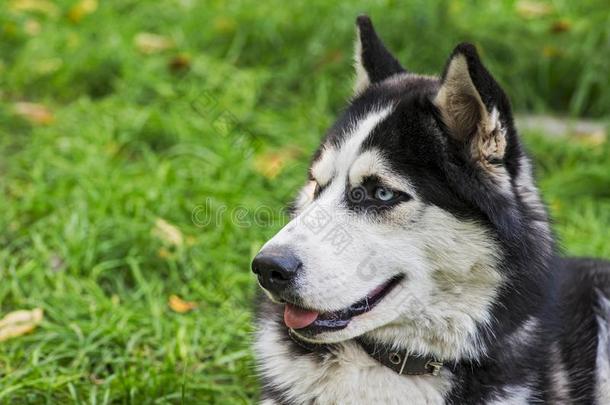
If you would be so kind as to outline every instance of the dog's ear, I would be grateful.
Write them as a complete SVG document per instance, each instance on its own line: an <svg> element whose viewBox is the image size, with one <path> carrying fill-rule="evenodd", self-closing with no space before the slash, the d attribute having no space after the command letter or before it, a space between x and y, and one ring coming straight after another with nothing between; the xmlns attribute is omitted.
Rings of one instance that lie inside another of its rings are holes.
<svg viewBox="0 0 610 405"><path fill-rule="evenodd" d="M405 70L386 48L376 33L372 23L368 16L363 15L358 17L356 21L357 29L357 34L354 59L355 63L356 77L354 89L356 95L361 92L373 83L379 82L397 73L405 72Z"/></svg>
<svg viewBox="0 0 610 405"><path fill-rule="evenodd" d="M454 50L448 61L443 74L440 88L433 102L440 111L443 121L452 137L461 142L468 143L473 159L484 162L496 162L503 159L506 147L506 132L503 128L501 119L512 120L509 103L505 94L482 63L475 48L472 44L464 43L457 46Z"/></svg>

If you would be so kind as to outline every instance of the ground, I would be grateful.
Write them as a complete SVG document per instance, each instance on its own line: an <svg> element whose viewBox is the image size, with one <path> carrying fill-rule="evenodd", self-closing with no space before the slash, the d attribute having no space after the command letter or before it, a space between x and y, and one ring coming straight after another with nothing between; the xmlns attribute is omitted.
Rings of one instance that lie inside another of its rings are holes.
<svg viewBox="0 0 610 405"><path fill-rule="evenodd" d="M361 2L336 7L327 1L284 2L164 0L159 2L10 0L0 6L0 318L13 310L43 308L43 322L30 333L0 342L0 403L249 403L258 393L251 351L251 303L256 287L248 269L251 256L286 221L282 209L305 177L308 156L350 93L353 23L358 12L369 12L380 32L410 70L438 74L453 45L466 38L476 43L489 67L506 87L517 111L588 116L603 121L608 119L610 50L606 39L610 32L610 13L602 2L491 2L474 6L452 1L376 2L374 7ZM601 133L551 140L542 133L523 134L537 163L537 174L565 252L610 258L610 144Z"/></svg>

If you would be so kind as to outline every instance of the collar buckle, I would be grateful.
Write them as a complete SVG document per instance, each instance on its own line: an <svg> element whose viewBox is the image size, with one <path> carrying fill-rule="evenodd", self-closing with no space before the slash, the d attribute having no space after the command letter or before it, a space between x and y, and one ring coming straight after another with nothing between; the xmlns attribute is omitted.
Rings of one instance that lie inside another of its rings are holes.
<svg viewBox="0 0 610 405"><path fill-rule="evenodd" d="M428 361L426 364L426 368L432 369L430 371L431 375L436 376L438 376L443 366L443 362L433 361Z"/></svg>

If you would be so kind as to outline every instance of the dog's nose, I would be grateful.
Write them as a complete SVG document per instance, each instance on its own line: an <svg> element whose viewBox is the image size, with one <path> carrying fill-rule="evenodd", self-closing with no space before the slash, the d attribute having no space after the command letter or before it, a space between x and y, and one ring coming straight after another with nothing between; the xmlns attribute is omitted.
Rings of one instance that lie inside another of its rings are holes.
<svg viewBox="0 0 610 405"><path fill-rule="evenodd" d="M271 293L280 294L290 286L295 278L299 269L302 267L302 263L294 253L286 248L271 248L264 249L253 259L252 266L252 271L256 274L261 285Z"/></svg>

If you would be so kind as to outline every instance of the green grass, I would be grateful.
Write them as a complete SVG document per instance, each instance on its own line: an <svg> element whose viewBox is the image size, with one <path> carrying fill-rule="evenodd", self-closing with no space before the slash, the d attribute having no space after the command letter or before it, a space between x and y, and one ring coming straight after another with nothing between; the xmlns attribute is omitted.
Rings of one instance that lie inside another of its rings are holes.
<svg viewBox="0 0 610 405"><path fill-rule="evenodd" d="M308 156L348 95L351 84L351 53L354 17L363 10L371 14L381 33L410 69L428 73L439 72L452 46L463 38L475 41L492 70L507 87L517 110L553 111L609 118L610 14L602 2L554 1L544 15L531 17L512 2L382 1L366 7L363 1L337 7L326 1L295 2L288 8L284 2L157 1L104 1L93 14L75 18L74 1L33 1L41 10L19 11L19 0L0 4L0 300L0 316L17 309L44 308L45 320L33 333L0 343L0 403L248 403L258 396L250 344L251 301L255 290L248 268L253 252L282 225L281 209L304 178ZM610 258L610 146L552 140L530 133L526 140L537 160L541 185L566 252ZM16 101L40 102L53 112L54 120L46 125L34 124L15 113ZM151 54L139 52L133 38L146 31L172 39L173 48ZM255 167L276 149L290 158L276 178L266 178ZM159 217L177 227L183 236L178 246L153 231ZM167 308L168 297L173 294L200 304L195 311L181 315ZM186 69L168 67L178 55L189 61ZM215 218L211 224L201 225L203 211Z"/></svg>

